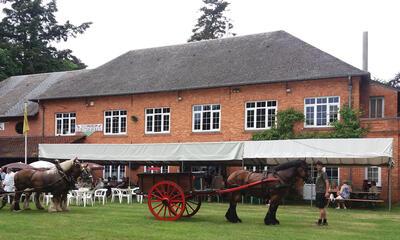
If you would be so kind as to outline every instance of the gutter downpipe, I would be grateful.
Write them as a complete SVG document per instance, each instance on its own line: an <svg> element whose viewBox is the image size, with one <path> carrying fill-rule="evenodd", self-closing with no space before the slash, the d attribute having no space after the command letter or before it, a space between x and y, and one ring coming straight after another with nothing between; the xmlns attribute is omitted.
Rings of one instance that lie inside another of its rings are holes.
<svg viewBox="0 0 400 240"><path fill-rule="evenodd" d="M350 74L348 77L348 107L351 108L352 108L352 89L353 91L352 77ZM349 181L353 182L352 181L352 168L350 165L349 170Z"/></svg>
<svg viewBox="0 0 400 240"><path fill-rule="evenodd" d="M42 137L43 138L44 138L44 134L45 130L44 131L45 125L45 109L44 105L42 105L40 104L40 100L37 101L37 102L42 109L42 135L41 133Z"/></svg>

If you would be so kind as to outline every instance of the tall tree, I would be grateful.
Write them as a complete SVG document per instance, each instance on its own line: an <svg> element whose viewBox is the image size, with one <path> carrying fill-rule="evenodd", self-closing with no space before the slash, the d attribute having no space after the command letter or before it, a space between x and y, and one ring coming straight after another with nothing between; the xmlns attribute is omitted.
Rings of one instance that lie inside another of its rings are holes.
<svg viewBox="0 0 400 240"><path fill-rule="evenodd" d="M67 21L63 24L59 24L55 17L57 10L56 0L0 0L1 3L11 7L2 9L5 16L0 23L0 80L8 76L15 74L28 74L69 70L82 69L86 67L77 57L73 55L71 49L60 50L56 49L52 44L56 42L66 41L71 37L77 37L78 34L82 34L90 26L91 22L86 22L76 26Z"/></svg>
<svg viewBox="0 0 400 240"><path fill-rule="evenodd" d="M229 32L233 27L231 21L225 14L226 10L230 3L223 0L203 0L204 6L200 10L203 14L198 18L197 23L192 31L194 33L188 41L188 42L192 42L204 40L221 38L225 36L233 36L236 34Z"/></svg>

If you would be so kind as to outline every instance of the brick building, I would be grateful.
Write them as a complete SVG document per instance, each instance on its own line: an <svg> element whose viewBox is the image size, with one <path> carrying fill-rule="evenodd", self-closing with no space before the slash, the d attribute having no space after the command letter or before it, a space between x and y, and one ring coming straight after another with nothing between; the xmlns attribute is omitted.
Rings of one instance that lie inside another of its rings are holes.
<svg viewBox="0 0 400 240"><path fill-rule="evenodd" d="M330 122L340 118L338 111L344 104L363 111L362 124L369 127L368 137L390 137L394 139L394 162L398 160L398 91L371 80L368 72L364 72L318 49L283 31L156 48L131 51L95 69L77 74L55 83L38 96L29 98L40 106L31 123L37 129L32 133L44 136L65 136L85 134L84 143L152 143L199 142L249 140L254 132L268 129L275 122L275 112L292 107L305 113L306 121L296 125L296 131L330 131ZM327 172L333 180L351 179L355 188L360 188L364 179L377 181L380 186L387 185L387 171L378 167L356 168L327 167ZM116 162L106 165L105 176L114 175L120 177L126 174L126 167ZM396 164L393 174L393 198L399 200L399 169ZM12 136L16 121L8 119L0 136ZM176 167L162 166L161 171L177 171ZM140 171L152 169L146 166L134 170ZM264 166L247 166L252 169L258 169Z"/></svg>

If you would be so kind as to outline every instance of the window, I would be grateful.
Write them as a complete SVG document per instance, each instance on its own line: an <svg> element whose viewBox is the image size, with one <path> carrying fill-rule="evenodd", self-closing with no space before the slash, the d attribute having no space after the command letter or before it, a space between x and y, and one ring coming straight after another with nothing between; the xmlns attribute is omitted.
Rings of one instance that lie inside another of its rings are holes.
<svg viewBox="0 0 400 240"><path fill-rule="evenodd" d="M244 166L244 169L251 172L255 172L260 173L267 172L268 168L267 166L259 165L247 165L249 166Z"/></svg>
<svg viewBox="0 0 400 240"><path fill-rule="evenodd" d="M169 173L169 166L160 166L162 167L154 166L144 166L144 172L147 173Z"/></svg>
<svg viewBox="0 0 400 240"><path fill-rule="evenodd" d="M151 109L146 109L146 115L145 132L148 133L169 133L170 131L170 108L149 108Z"/></svg>
<svg viewBox="0 0 400 240"><path fill-rule="evenodd" d="M5 129L5 123L4 122L0 122L0 131L4 131Z"/></svg>
<svg viewBox="0 0 400 240"><path fill-rule="evenodd" d="M384 116L384 97L371 97L370 100L369 113L369 117L372 118L383 118Z"/></svg>
<svg viewBox="0 0 400 240"><path fill-rule="evenodd" d="M106 135L121 134L126 134L127 132L127 126L126 128L127 120L127 111L125 110L114 110L110 111L107 111L103 114L105 114L104 118L105 124L104 132Z"/></svg>
<svg viewBox="0 0 400 240"><path fill-rule="evenodd" d="M256 102L247 102L246 105L246 114L245 119L246 117L245 129L249 130L256 129L265 129L270 128L275 124L277 108L277 101L260 101Z"/></svg>
<svg viewBox="0 0 400 240"><path fill-rule="evenodd" d="M74 135L75 133L76 117L76 113L56 113L56 135Z"/></svg>
<svg viewBox="0 0 400 240"><path fill-rule="evenodd" d="M193 106L193 131L195 132L208 131L219 131L220 129L220 119L221 121L220 114L221 112L219 103L214 105L197 105Z"/></svg>
<svg viewBox="0 0 400 240"><path fill-rule="evenodd" d="M104 166L103 175L104 179L109 179L107 178L115 179L118 181L122 181L123 177L125 177L125 165L106 165Z"/></svg>
<svg viewBox="0 0 400 240"><path fill-rule="evenodd" d="M367 167L365 170L365 177L369 182L374 181L376 182L376 185L380 187L381 185L381 168L379 167L373 166L371 167Z"/></svg>
<svg viewBox="0 0 400 240"><path fill-rule="evenodd" d="M325 167L325 172L326 172L330 183L335 182L336 182L337 186L339 186L339 168L337 167Z"/></svg>
<svg viewBox="0 0 400 240"><path fill-rule="evenodd" d="M15 126L15 130L17 134L23 134L23 122L17 122Z"/></svg>
<svg viewBox="0 0 400 240"><path fill-rule="evenodd" d="M305 127L327 127L333 122L339 119L339 113L340 97L335 96L333 97L329 97L307 98L305 100L305 110L304 108L305 116Z"/></svg>

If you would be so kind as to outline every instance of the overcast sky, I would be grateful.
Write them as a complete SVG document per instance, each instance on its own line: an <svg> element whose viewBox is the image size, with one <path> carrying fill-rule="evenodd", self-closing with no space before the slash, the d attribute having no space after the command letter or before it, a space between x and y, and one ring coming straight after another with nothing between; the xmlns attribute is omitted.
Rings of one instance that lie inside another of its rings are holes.
<svg viewBox="0 0 400 240"><path fill-rule="evenodd" d="M233 21L234 27L233 31L239 35L243 35L280 30L284 30L305 41L359 68L362 68L362 31L369 31L369 70L374 77L385 79L392 78L400 69L400 19L399 15L400 1L392 0L337 0L333 1L311 0L228 0L231 4L229 10L229 16ZM61 45L66 48L71 48L77 56L92 69L130 50L184 43L191 35L191 31L200 13L199 8L203 5L201 0L79 0L58 0L58 19L61 21L69 19L76 24L91 20L93 24L86 33Z"/></svg>

